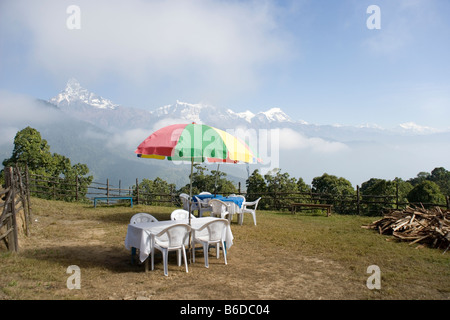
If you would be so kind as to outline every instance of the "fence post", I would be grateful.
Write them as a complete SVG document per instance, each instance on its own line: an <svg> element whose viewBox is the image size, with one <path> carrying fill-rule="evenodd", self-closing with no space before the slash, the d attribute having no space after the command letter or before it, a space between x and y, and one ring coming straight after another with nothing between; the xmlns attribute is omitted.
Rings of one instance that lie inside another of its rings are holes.
<svg viewBox="0 0 450 320"><path fill-rule="evenodd" d="M396 179L396 210L400 209L399 208L399 186L398 179Z"/></svg>
<svg viewBox="0 0 450 320"><path fill-rule="evenodd" d="M25 168L25 172L26 188L25 186L27 200L28 214L30 218L30 225L32 222L31 216L32 216L31 212L30 197L31 197L29 173L28 169L28 165L26 164Z"/></svg>
<svg viewBox="0 0 450 320"><path fill-rule="evenodd" d="M109 205L109 179L107 179L107 193L106 191L107 199L107 205Z"/></svg>
<svg viewBox="0 0 450 320"><path fill-rule="evenodd" d="M56 177L53 177L53 200L57 200L56 197L56 184L57 182ZM52 180L52 177L49 177L50 181Z"/></svg>
<svg viewBox="0 0 450 320"><path fill-rule="evenodd" d="M138 178L136 178L136 204L139 204L139 187Z"/></svg>
<svg viewBox="0 0 450 320"><path fill-rule="evenodd" d="M79 179L77 174L76 176L76 201L80 200L79 199L78 189L79 187Z"/></svg>
<svg viewBox="0 0 450 320"><path fill-rule="evenodd" d="M26 188L23 183L22 176L22 174L16 162L15 169L15 170L17 178L16 182L18 186L18 188L20 199L22 203L22 208L24 213L25 225L25 233L28 237L29 233L29 228L31 217L28 211L28 207L26 203L27 202L26 195ZM14 168L13 171L14 173Z"/></svg>
<svg viewBox="0 0 450 320"><path fill-rule="evenodd" d="M15 211L15 187L12 167L6 167L4 173L5 171L5 188L10 188L10 194L6 199L10 199L9 203L4 202L7 207L7 212L9 211L11 215L8 219L7 224L7 230L12 230L9 232L8 239L9 239L8 244L9 250L17 252L18 250L17 227Z"/></svg>
<svg viewBox="0 0 450 320"><path fill-rule="evenodd" d="M360 190L359 185L355 186L358 188L356 188L357 200L357 214L360 215Z"/></svg>

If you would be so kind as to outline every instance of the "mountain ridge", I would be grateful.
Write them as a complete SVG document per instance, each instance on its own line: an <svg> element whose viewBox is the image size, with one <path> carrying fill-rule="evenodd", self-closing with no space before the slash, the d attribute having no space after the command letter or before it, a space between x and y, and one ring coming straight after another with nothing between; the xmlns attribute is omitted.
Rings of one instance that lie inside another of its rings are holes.
<svg viewBox="0 0 450 320"><path fill-rule="evenodd" d="M205 123L223 129L239 127L258 129L264 128L285 127L298 130L307 135L318 135L323 138L332 139L338 135L327 133L327 131L348 131L353 133L356 131L384 134L418 135L448 132L450 128L446 130L438 130L431 127L419 125L413 122L404 122L391 129L387 129L375 124L347 125L335 124L331 125L323 124L313 124L303 120L294 120L279 107L275 107L255 113L248 110L236 112L230 108L219 107L207 104L184 102L176 99L175 103L155 108L151 110L119 105L86 89L74 78L69 78L65 89L47 101L65 112L81 120L89 122L109 131L114 131L139 127L144 128L153 128L155 124L163 120L181 121L201 123Z"/></svg>
<svg viewBox="0 0 450 320"><path fill-rule="evenodd" d="M206 104L199 103L195 104L178 100L173 104L169 104L150 111L133 107L123 106L114 103L110 100L91 92L83 87L75 78L71 78L67 83L66 88L58 94L47 101L53 104L65 112L79 119L90 122L110 131L115 131L115 129L120 129L142 127L151 127L164 118L201 123L206 123L224 128L225 125L232 126L258 126L266 124L283 123L295 123L286 113L279 108L272 108L266 111L262 111L255 114L247 110L243 112L236 112L228 108L223 108Z"/></svg>

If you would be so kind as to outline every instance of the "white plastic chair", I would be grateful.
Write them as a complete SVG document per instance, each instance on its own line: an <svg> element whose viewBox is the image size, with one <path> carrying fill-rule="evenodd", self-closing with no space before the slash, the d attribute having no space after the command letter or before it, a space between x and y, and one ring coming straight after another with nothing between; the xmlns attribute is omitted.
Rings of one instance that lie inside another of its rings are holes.
<svg viewBox="0 0 450 320"><path fill-rule="evenodd" d="M164 275L168 277L168 252L176 250L178 258L178 266L181 266L180 250L183 255L183 257L186 269L186 272L188 272L188 268L186 256L185 243L187 242L187 238L190 232L191 228L188 224L176 224L166 228L156 235L152 234L152 242L151 259L152 261L151 270L154 270L154 250L157 249L162 252L164 268Z"/></svg>
<svg viewBox="0 0 450 320"><path fill-rule="evenodd" d="M225 240L224 239L225 229L229 224L228 220L224 219L218 219L207 223L197 230L193 229L192 240L192 248L194 248L193 262L195 262L195 244L198 243L202 244L203 248L205 263L205 267L209 269L208 253L208 249L210 244L216 244L216 256L219 260L220 250L219 246L221 244L224 257L225 266L227 264ZM206 228L207 233L203 232Z"/></svg>
<svg viewBox="0 0 450 320"><path fill-rule="evenodd" d="M170 217L172 221L173 220L178 220L189 219L189 213L187 210L181 209L177 209L172 212ZM191 219L196 218L195 216L191 214Z"/></svg>
<svg viewBox="0 0 450 320"><path fill-rule="evenodd" d="M209 201L209 205L210 205L212 209L210 215L213 217L218 217L223 218L221 219L227 218L231 221L231 216L229 210L229 205L226 203L218 199L213 199Z"/></svg>
<svg viewBox="0 0 450 320"><path fill-rule="evenodd" d="M184 211L185 210L189 210L189 195L185 194L186 193L181 193L179 196L183 206Z"/></svg>
<svg viewBox="0 0 450 320"><path fill-rule="evenodd" d="M209 200L202 200L195 196L194 196L197 202L196 203L199 213L199 215L197 216L201 217L203 216L203 212L208 212L212 211L212 207L208 204Z"/></svg>
<svg viewBox="0 0 450 320"><path fill-rule="evenodd" d="M130 222L130 224L134 224L148 222L158 222L158 220L153 216L151 214L145 213L141 212L143 213L137 213L131 217Z"/></svg>
<svg viewBox="0 0 450 320"><path fill-rule="evenodd" d="M238 197L243 199L243 202L247 201L246 200L245 196L241 195L234 195L234 197Z"/></svg>
<svg viewBox="0 0 450 320"><path fill-rule="evenodd" d="M183 205L183 209L187 211L189 211L189 195L185 194L186 193L181 193L179 197L180 197L181 200ZM196 203L195 202L191 202L190 212L192 213L193 212L196 210L198 210L198 207Z"/></svg>
<svg viewBox="0 0 450 320"><path fill-rule="evenodd" d="M244 213L248 213L252 214L254 225L256 225L256 210L261 197L256 200L257 201L249 202L244 202L243 204L242 213L240 219L240 223L242 226L243 222L243 219ZM250 205L250 207L254 206L254 208L248 208Z"/></svg>

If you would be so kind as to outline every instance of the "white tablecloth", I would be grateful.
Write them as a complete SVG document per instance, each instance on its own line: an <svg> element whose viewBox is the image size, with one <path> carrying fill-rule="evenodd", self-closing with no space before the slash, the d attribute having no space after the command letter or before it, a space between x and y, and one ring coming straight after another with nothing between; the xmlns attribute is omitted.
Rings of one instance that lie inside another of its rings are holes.
<svg viewBox="0 0 450 320"><path fill-rule="evenodd" d="M151 252L151 234L157 234L171 225L183 223L188 225L189 221L187 220L167 220L156 222L151 222L135 224L129 224L125 240L125 247L129 250L134 247L140 250L139 258L142 263L147 259ZM206 223L219 218L211 217L204 217L202 218L197 218L191 219L191 228L196 230L202 227ZM225 230L225 234L224 236L226 244L226 248L229 249L233 243L233 236L229 224Z"/></svg>

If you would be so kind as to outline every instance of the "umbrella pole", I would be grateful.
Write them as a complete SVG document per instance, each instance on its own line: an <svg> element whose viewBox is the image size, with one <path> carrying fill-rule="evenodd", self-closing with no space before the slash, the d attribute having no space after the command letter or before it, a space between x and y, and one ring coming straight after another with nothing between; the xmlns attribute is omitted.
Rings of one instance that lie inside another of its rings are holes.
<svg viewBox="0 0 450 320"><path fill-rule="evenodd" d="M192 184L193 168L193 158L191 158L191 165L190 182L190 192L189 197L190 195L189 202L189 225L191 225L191 215L190 217L192 202Z"/></svg>
<svg viewBox="0 0 450 320"><path fill-rule="evenodd" d="M189 226L191 226L191 215L192 197L192 186L193 168L194 159L192 156L191 160L191 164L190 183L190 187L189 206L189 212L188 216ZM192 261L192 255L191 236L191 232L189 232L189 250L190 264ZM194 253L195 255L195 252Z"/></svg>
<svg viewBox="0 0 450 320"><path fill-rule="evenodd" d="M214 196L218 195L217 194L218 179L219 173L219 168L220 164L218 162L217 167L215 181L214 192Z"/></svg>

